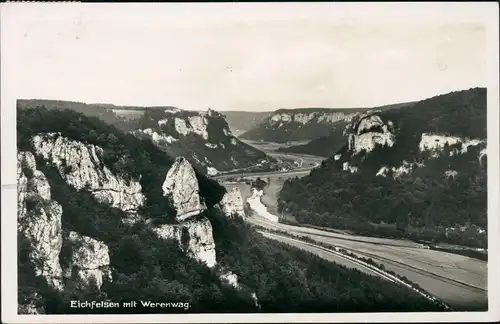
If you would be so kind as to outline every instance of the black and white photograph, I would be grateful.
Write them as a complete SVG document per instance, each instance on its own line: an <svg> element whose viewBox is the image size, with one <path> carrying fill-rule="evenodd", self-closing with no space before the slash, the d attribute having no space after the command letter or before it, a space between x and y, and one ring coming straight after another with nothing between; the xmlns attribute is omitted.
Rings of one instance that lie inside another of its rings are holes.
<svg viewBox="0 0 500 324"><path fill-rule="evenodd" d="M2 223L2 322L10 323L143 322L341 322L486 321L499 319L498 106L498 3L152 3L25 3L5 3L1 5Z"/></svg>

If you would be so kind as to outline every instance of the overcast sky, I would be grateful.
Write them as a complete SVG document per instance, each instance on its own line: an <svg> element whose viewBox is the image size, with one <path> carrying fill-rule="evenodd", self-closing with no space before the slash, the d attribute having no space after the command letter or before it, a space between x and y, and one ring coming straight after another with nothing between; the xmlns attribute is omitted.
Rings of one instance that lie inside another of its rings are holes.
<svg viewBox="0 0 500 324"><path fill-rule="evenodd" d="M367 107L425 98L455 90L486 85L485 44L485 29L474 10L429 8L415 5L388 7L379 7L376 12L365 7L329 4L289 4L256 4L119 5L83 5L79 4L34 6L2 11L2 60L9 62L6 73L10 73L12 88L17 98L41 98L124 105L173 105L184 109L205 110L210 107L216 110L270 110L301 107L330 107L334 108Z"/></svg>

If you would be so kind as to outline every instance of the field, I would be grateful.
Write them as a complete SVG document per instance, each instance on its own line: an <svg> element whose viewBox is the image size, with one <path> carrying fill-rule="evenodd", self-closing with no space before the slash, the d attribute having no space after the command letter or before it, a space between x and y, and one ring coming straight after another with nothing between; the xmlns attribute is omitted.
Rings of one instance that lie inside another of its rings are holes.
<svg viewBox="0 0 500 324"><path fill-rule="evenodd" d="M268 224L258 221L258 225L275 228L296 235L306 236L316 241L343 248L360 256L369 258L400 275L405 277L421 286L425 290L441 299L456 309L484 309L487 305L487 262L455 254L431 250L422 248L418 243L407 241L346 235L322 231L314 229L278 224Z"/></svg>

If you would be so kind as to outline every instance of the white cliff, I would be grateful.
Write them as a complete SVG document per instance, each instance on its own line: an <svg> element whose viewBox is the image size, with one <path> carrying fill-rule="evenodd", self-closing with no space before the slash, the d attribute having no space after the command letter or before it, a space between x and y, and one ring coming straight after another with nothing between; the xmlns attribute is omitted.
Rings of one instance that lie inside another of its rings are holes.
<svg viewBox="0 0 500 324"><path fill-rule="evenodd" d="M371 115L361 119L361 120L358 125L357 130L357 135L359 135L363 133L364 132L368 131L374 127L378 127L377 126L381 127L385 126L382 120L379 116L375 115Z"/></svg>
<svg viewBox="0 0 500 324"><path fill-rule="evenodd" d="M173 205L177 212L176 218L178 221L182 221L190 217L200 214L205 210L205 206L201 201L199 195L199 187L195 172L191 164L183 157L177 157L174 163L168 171L162 187L164 196L168 197L172 199Z"/></svg>
<svg viewBox="0 0 500 324"><path fill-rule="evenodd" d="M284 113L280 113L282 114L276 114L271 117L271 121L274 122L281 122L279 121L285 122L289 122L293 120L292 116L288 114Z"/></svg>
<svg viewBox="0 0 500 324"><path fill-rule="evenodd" d="M459 150L457 149L451 152L450 151L450 155L457 154L462 154L467 153L469 146L477 146L485 143L485 141L480 139L475 139L463 138L455 136L449 136L438 134L423 133L419 144L419 148L421 152L425 151L429 151L432 153L431 157L438 157L440 153L445 147L446 145L450 146L458 144L461 144L461 149Z"/></svg>
<svg viewBox="0 0 500 324"><path fill-rule="evenodd" d="M59 263L59 255L62 245L62 229L61 225L62 207L55 201L51 199L50 186L44 174L36 168L36 163L35 158L31 152L19 152L17 156L18 164L17 168L18 190L18 232L27 242L28 256L34 267L35 274L43 277L49 285L58 290L63 290L62 277L62 270Z"/></svg>
<svg viewBox="0 0 500 324"><path fill-rule="evenodd" d="M107 245L101 242L89 237L81 235L75 232L71 231L65 239L65 244L69 244L71 253L68 272L70 277L74 282L76 284L82 287L89 287L90 283L93 282L100 288L105 280L110 281L112 280L111 272L109 268L110 262L109 250Z"/></svg>
<svg viewBox="0 0 500 324"><path fill-rule="evenodd" d="M392 131L392 124L390 121L386 124L382 121L380 117L376 115L367 115L355 122L355 125L351 125L345 129L349 135L348 140L348 149L355 154L362 152L362 151L369 152L373 151L377 145L392 147L395 143L395 136Z"/></svg>
<svg viewBox="0 0 500 324"><path fill-rule="evenodd" d="M176 131L181 135L185 136L191 133L194 133L203 137L203 139L208 140L208 133L207 129L208 121L206 117L198 115L199 116L189 116L187 121L179 117L175 117L174 123Z"/></svg>
<svg viewBox="0 0 500 324"><path fill-rule="evenodd" d="M213 240L212 226L209 220L205 218L201 220L187 220L179 224L165 224L152 229L158 236L164 239L173 239L178 242L181 249L187 253L187 255L206 264L209 267L214 267L216 263L216 256L214 238Z"/></svg>
<svg viewBox="0 0 500 324"><path fill-rule="evenodd" d="M334 123L341 120L349 120L356 113L332 112L320 112L316 111L312 112L295 112L291 111L286 113L283 112L274 114L270 119L270 124L273 125L277 124L281 126L285 123L294 122L299 123L303 125L313 122L321 123L326 124Z"/></svg>
<svg viewBox="0 0 500 324"><path fill-rule="evenodd" d="M56 133L35 135L32 140L35 154L41 156L47 161L56 166L62 178L70 185L76 189L89 191L100 202L109 204L113 207L118 208L126 212L135 212L145 202L145 197L142 192L142 188L138 180L134 180L128 181L116 175L106 166L102 164L103 149L95 145L87 144L67 138Z"/></svg>
<svg viewBox="0 0 500 324"><path fill-rule="evenodd" d="M315 118L316 114L316 113L312 112L314 113L302 113L294 114L293 119L296 122L303 124L305 124L309 122Z"/></svg>
<svg viewBox="0 0 500 324"><path fill-rule="evenodd" d="M208 122L207 118L204 117L206 116L189 116L188 119L191 126L193 132L201 136L206 140L208 140L208 133L207 128Z"/></svg>
<svg viewBox="0 0 500 324"><path fill-rule="evenodd" d="M236 187L232 188L232 189L225 193L220 203L219 204L224 214L230 217L234 216L241 217L245 217L244 205L242 195L240 189Z"/></svg>
<svg viewBox="0 0 500 324"><path fill-rule="evenodd" d="M180 140L179 139L172 137L174 136L161 134L157 132L150 128L146 128L148 129L140 129L133 132L134 136L142 133L147 135L151 138L154 143L159 144L166 144L164 143L171 144ZM164 121L160 119L159 123L161 126L160 122Z"/></svg>

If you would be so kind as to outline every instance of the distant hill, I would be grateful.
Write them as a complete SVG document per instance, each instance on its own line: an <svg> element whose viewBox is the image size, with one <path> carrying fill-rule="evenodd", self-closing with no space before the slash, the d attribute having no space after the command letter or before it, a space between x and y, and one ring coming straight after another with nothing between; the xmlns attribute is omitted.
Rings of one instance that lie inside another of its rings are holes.
<svg viewBox="0 0 500 324"><path fill-rule="evenodd" d="M334 143L338 149L342 138L345 144L307 176L286 182L280 194L279 208L281 212L293 214L299 222L328 227L348 229L361 234L407 238L420 240L437 241L481 247L486 247L487 208L486 155L486 88L475 88L468 90L454 92L420 101L413 105L377 112L370 111L353 117L351 122L345 124L342 137L339 129Z"/></svg>
<svg viewBox="0 0 500 324"><path fill-rule="evenodd" d="M220 113L225 115L230 128L234 135L237 136L255 127L263 121L263 120L273 113L271 112L259 112L237 111L224 111Z"/></svg>
<svg viewBox="0 0 500 324"><path fill-rule="evenodd" d="M346 126L350 123L346 121L339 121L332 124L330 134L326 136L321 137L314 139L309 142L305 144L279 148L278 151L282 152L293 153L306 154L325 157L329 157L335 152L339 151L345 144L348 138L344 134L344 130Z"/></svg>
<svg viewBox="0 0 500 324"><path fill-rule="evenodd" d="M396 108L402 105L408 105L412 103L399 104L373 108L311 108L281 109L277 110L255 127L242 134L239 138L250 140L282 143L296 141L304 141L311 140L330 135L334 129L333 125L340 121L348 121L357 114L365 112L371 109L377 109L382 110Z"/></svg>
<svg viewBox="0 0 500 324"><path fill-rule="evenodd" d="M162 149L172 156L185 155L194 165L212 175L222 171L245 170L255 170L262 171L278 169L277 161L254 147L244 143L235 137L230 130L225 116L218 112L209 109L208 112L186 111L175 108L167 109L154 108L147 110L143 116L134 122L135 126L133 132L136 136L149 138Z"/></svg>

